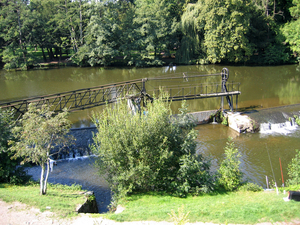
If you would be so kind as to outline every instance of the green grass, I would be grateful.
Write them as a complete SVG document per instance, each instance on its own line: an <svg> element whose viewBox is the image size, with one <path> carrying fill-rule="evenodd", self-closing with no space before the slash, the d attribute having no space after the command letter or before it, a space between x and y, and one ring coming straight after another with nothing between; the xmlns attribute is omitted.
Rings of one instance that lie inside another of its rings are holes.
<svg viewBox="0 0 300 225"><path fill-rule="evenodd" d="M83 192L79 186L75 186L55 185L48 184L47 194L42 196L39 195L39 184L34 184L21 186L6 184L0 184L0 199L6 202L12 202L17 201L37 208L41 210L42 212L46 210L46 207L51 207L50 211L55 213L59 217L71 217L76 215L75 209L78 204L83 204L85 201L85 196L79 193Z"/></svg>
<svg viewBox="0 0 300 225"><path fill-rule="evenodd" d="M104 217L119 221L137 221L141 220L148 221L172 221L169 215L173 209L176 213L180 207L184 206L184 213L189 213L188 218L190 222L210 222L228 224L226 223L252 224L260 222L289 221L295 219L300 218L300 213L299 209L300 203L293 201L285 202L282 198L287 196L287 194L283 195L282 193L278 195L274 192L233 192L225 194L206 195L195 197L179 198L166 195L149 194L143 195L136 195L129 197L122 202L122 206L126 208L121 214L108 214Z"/></svg>
<svg viewBox="0 0 300 225"><path fill-rule="evenodd" d="M189 212L188 219L190 223L197 222L212 222L218 224L225 224L229 223L240 224L253 224L261 222L286 222L300 218L300 202L292 201L286 202L282 199L288 195L282 193L282 188L278 196L275 191L271 192L252 192L242 191L219 194L196 196L197 197L190 196L186 198L180 198L160 193L136 194L123 199L120 203L125 209L122 213L118 214L110 213L97 215L110 219L118 221L164 221L173 222L169 215L173 210L176 214L179 208L184 207L183 216ZM47 195L43 196L39 196L39 185L35 184L20 186L5 184L0 184L0 199L7 202L11 202L18 201L40 209L41 211L45 211L47 206L51 207L50 211L54 212L58 217L75 216L76 214L75 209L78 204L82 204L86 198L80 192L84 192L77 186L53 185L49 184ZM293 190L299 190L294 187Z"/></svg>

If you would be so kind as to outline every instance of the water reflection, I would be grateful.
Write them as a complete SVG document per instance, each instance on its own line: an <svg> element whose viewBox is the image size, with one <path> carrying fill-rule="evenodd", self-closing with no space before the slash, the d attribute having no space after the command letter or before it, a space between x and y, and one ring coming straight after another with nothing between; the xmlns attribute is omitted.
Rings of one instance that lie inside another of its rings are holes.
<svg viewBox="0 0 300 225"><path fill-rule="evenodd" d="M295 154L295 149L299 149L300 141L299 137L300 133L300 128L297 128L294 132L284 135L279 133L275 133L262 135L258 133L254 134L241 134L237 135L237 133L228 127L221 125L215 125L208 124L196 127L199 132L198 139L199 144L198 147L198 152L208 157L212 157L214 161L213 167L217 168L224 157L224 147L229 137L232 137L241 155L241 168L247 179L259 184L264 187L266 187L265 176L268 176L270 181L272 180L276 180L278 185L282 184L279 161L280 157L282 163L284 179L287 180L287 166L291 161ZM271 158L271 163L273 167L275 175L275 179L273 176L269 158L268 150Z"/></svg>

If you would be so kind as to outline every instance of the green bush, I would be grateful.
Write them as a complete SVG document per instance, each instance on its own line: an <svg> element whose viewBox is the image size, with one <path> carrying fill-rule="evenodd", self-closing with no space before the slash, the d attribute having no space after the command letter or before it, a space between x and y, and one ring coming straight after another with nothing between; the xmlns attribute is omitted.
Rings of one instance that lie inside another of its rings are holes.
<svg viewBox="0 0 300 225"><path fill-rule="evenodd" d="M235 148L235 144L230 137L224 148L225 152L225 158L222 162L218 171L218 182L221 187L228 191L232 191L238 188L242 183L242 179L243 175L239 168L240 162L239 157L240 159L240 155L237 148Z"/></svg>
<svg viewBox="0 0 300 225"><path fill-rule="evenodd" d="M116 201L127 194L138 191L165 191L173 193L180 196L186 196L187 193L192 193L196 190L204 189L207 190L210 188L208 169L210 164L205 163L200 156L195 156L197 132L193 129L196 122L187 115L185 106L181 109L181 114L176 117L171 117L170 103L164 102L159 98L148 104L148 109L142 108L143 113L138 113L134 115L128 111L128 107L125 101L119 102L113 107L107 106L105 110L100 114L94 115L93 119L97 126L98 132L94 137L95 144L92 151L99 156L96 165L98 166L100 173L106 175L106 179L110 185Z"/></svg>
<svg viewBox="0 0 300 225"><path fill-rule="evenodd" d="M290 185L295 185L300 184L300 152L297 148L296 151L295 149L296 153L294 158L292 160L288 165L288 175L290 179L287 180L287 184Z"/></svg>
<svg viewBox="0 0 300 225"><path fill-rule="evenodd" d="M23 167L19 166L19 161L21 160L16 159L12 159L10 158L14 155L7 149L9 148L8 143L8 141L13 139L11 131L14 126L14 113L13 111L3 110L0 108L0 182L15 184L19 184L27 181L29 178L23 168Z"/></svg>
<svg viewBox="0 0 300 225"><path fill-rule="evenodd" d="M249 182L248 182L244 184L240 187L239 188L240 191L249 191L256 192L263 191L263 188L257 184Z"/></svg>

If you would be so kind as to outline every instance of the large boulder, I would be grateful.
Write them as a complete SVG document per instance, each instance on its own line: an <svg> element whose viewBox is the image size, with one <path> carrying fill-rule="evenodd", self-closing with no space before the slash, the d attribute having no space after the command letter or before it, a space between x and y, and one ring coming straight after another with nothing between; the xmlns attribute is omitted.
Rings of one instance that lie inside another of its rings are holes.
<svg viewBox="0 0 300 225"><path fill-rule="evenodd" d="M227 116L228 124L229 127L240 133L248 133L246 132L252 133L257 132L259 129L259 127L257 123L248 116L246 115L244 115L238 112L232 113L234 112L228 112L226 116Z"/></svg>

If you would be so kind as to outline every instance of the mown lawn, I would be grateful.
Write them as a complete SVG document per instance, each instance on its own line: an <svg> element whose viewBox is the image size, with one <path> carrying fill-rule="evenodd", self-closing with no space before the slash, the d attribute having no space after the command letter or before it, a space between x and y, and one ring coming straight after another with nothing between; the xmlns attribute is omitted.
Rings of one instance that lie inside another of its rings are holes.
<svg viewBox="0 0 300 225"><path fill-rule="evenodd" d="M187 218L190 223L197 222L212 222L218 224L225 224L229 223L240 224L253 224L261 222L286 222L300 219L300 202L292 201L286 202L282 199L288 195L283 193L283 188L278 195L275 191L267 192L253 192L243 191L223 193L208 194L200 196L183 198L174 197L167 194L159 193L135 194L124 199L119 203L126 209L121 213L117 214L113 213L99 214L95 217L99 216L118 221L166 221L173 222L169 214L173 211L178 215L178 209L183 206L183 214L189 213ZM50 211L56 213L58 217L74 216L76 206L83 203L85 198L79 186L49 185L47 195L43 196L39 196L39 185L35 184L20 186L5 184L0 184L0 199L7 202L18 201L34 207L38 208L42 211L46 210L46 207L51 207Z"/></svg>
<svg viewBox="0 0 300 225"><path fill-rule="evenodd" d="M122 206L126 208L121 214L107 214L107 218L119 221L137 221L141 220L150 221L172 221L169 215L172 210L178 213L178 209L183 205L185 214L189 212L188 218L190 222L209 222L226 224L228 223L251 224L262 222L289 221L300 218L300 202L292 201L285 202L282 198L287 196L287 194L280 193L278 196L275 192L250 192L241 191L222 194L206 195L194 197L180 198L164 195L155 194L133 195L122 202Z"/></svg>

